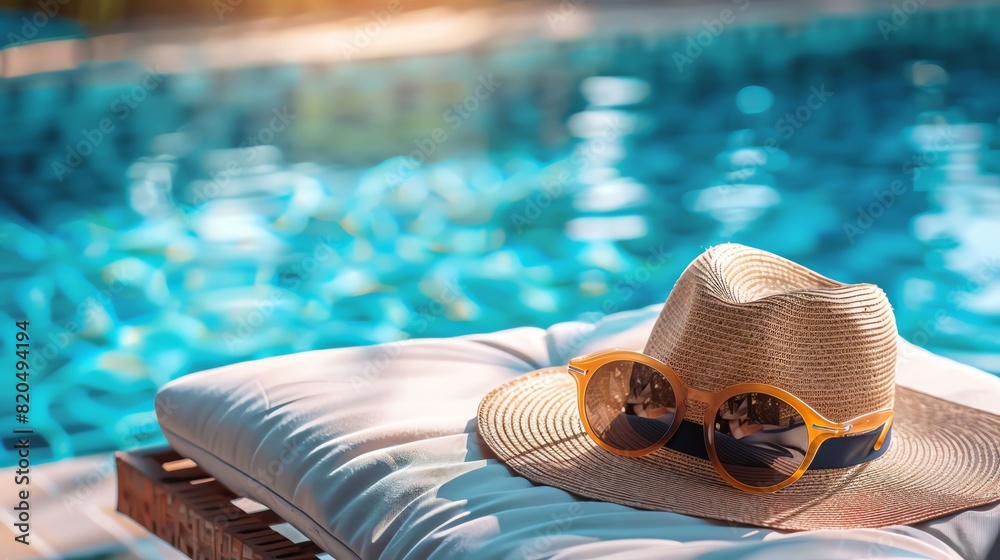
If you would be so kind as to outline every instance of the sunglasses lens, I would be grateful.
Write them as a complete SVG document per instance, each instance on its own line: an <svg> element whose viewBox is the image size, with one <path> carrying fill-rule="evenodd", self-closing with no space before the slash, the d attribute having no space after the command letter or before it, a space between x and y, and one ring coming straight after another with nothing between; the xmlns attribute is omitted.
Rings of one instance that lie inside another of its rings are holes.
<svg viewBox="0 0 1000 560"><path fill-rule="evenodd" d="M714 444L717 457L727 473L743 484L756 487L770 487L785 481L793 475L804 461L809 441L807 428L801 415L790 405L780 398L764 393L745 393L730 398L722 404L716 415L715 424Z"/></svg>
<svg viewBox="0 0 1000 560"><path fill-rule="evenodd" d="M601 366L594 372L585 394L585 412L591 428L603 442L617 449L628 451L640 450L651 446L666 435L674 424L677 405L673 389L667 379L656 369L641 363L630 361L614 361Z"/></svg>

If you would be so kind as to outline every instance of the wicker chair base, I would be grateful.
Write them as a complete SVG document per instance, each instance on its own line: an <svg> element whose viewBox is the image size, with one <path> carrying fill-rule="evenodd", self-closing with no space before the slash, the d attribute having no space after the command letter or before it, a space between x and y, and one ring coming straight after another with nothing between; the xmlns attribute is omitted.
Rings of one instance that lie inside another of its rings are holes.
<svg viewBox="0 0 1000 560"><path fill-rule="evenodd" d="M190 460L183 457L171 449L117 452L118 511L133 519L152 533L194 560L314 560L324 552L311 541L294 543L272 527L285 523L282 518L269 509L249 514L233 503L241 498L216 480Z"/></svg>

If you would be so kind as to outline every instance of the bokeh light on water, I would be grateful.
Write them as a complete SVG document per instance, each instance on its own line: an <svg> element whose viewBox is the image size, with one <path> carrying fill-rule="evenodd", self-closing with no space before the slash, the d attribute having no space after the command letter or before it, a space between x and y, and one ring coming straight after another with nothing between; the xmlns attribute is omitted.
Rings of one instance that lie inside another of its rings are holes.
<svg viewBox="0 0 1000 560"><path fill-rule="evenodd" d="M151 404L157 386L188 373L250 359L301 351L585 320L662 301L686 263L709 245L732 240L776 252L841 280L879 283L888 293L904 338L995 373L1000 372L1000 282L997 120L1000 115L1000 46L991 26L999 21L996 10L924 11L885 42L872 15L815 21L791 35L767 24L729 29L680 72L672 55L685 49L685 34L598 36L492 47L475 52L336 64L309 63L157 72L133 61L90 63L59 71L11 78L0 84L0 113L5 123L0 158L4 192L0 228L3 294L0 328L9 341L14 319L27 318L38 335L32 402L40 455L57 458L160 441Z"/></svg>

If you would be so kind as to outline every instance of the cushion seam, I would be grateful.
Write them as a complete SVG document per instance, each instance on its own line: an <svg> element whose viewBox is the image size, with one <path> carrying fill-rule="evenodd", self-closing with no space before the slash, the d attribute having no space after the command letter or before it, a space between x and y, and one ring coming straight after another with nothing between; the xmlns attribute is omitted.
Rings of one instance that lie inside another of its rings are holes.
<svg viewBox="0 0 1000 560"><path fill-rule="evenodd" d="M321 524L316 521L313 516L308 514L269 487L258 480L254 477L249 475L239 468L210 451L173 431L165 427L161 426L162 431L200 450L247 479L252 481L269 494L277 498L290 509L296 511L313 523L318 530L324 533L333 540L339 543L352 553L356 558L360 559L361 557L353 548L340 539L335 536Z"/></svg>

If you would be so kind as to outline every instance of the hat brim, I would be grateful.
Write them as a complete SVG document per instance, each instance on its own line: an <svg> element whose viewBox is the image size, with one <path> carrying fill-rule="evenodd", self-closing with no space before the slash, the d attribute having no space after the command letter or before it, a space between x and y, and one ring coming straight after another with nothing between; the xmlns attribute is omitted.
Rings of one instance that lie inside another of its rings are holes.
<svg viewBox="0 0 1000 560"><path fill-rule="evenodd" d="M532 371L493 390L480 402L478 428L486 443L510 468L533 482L557 487L580 496L644 509L666 511L733 522L789 530L860 528L914 523L1000 500L1000 417L897 385L892 440L888 451L882 457L855 467L807 471L797 482L774 494L752 495L730 486L718 474L710 462L666 448L640 458L623 457L603 450L588 437L579 419L575 382L563 366Z"/></svg>

